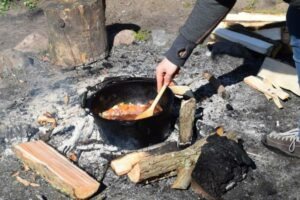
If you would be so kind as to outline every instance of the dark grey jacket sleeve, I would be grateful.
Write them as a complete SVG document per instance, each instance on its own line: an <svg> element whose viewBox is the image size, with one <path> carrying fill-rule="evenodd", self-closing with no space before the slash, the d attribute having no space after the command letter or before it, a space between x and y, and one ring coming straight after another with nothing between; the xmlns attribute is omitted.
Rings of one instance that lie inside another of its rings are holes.
<svg viewBox="0 0 300 200"><path fill-rule="evenodd" d="M171 47L166 54L166 58L174 64L178 66L182 66L188 58L197 44L201 43L222 20L235 4L236 0L197 0L197 1L190 15L184 25L180 28L178 37L176 38Z"/></svg>
<svg viewBox="0 0 300 200"><path fill-rule="evenodd" d="M290 4L290 6L295 8L300 9L300 0L283 0L286 2Z"/></svg>

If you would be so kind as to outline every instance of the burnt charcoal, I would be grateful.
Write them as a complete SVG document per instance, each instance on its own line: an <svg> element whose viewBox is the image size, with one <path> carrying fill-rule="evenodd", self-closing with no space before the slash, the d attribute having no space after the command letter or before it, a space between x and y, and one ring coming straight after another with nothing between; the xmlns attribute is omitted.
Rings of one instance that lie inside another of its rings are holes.
<svg viewBox="0 0 300 200"><path fill-rule="evenodd" d="M199 136L204 137L214 132L215 131L215 127L213 127L202 122L204 121L200 120L197 120L195 124L196 129Z"/></svg>
<svg viewBox="0 0 300 200"><path fill-rule="evenodd" d="M194 170L192 174L193 180L205 190L209 194L218 200L228 189L227 185L239 182L243 180L250 167L255 169L255 164L249 157L243 148L242 144L228 139L225 137L221 137L214 135L208 138L207 142L202 148L201 154L197 162Z"/></svg>
<svg viewBox="0 0 300 200"><path fill-rule="evenodd" d="M198 120L202 120L203 118L203 114L204 108L202 107L200 107L196 109L195 115L195 119Z"/></svg>
<svg viewBox="0 0 300 200"><path fill-rule="evenodd" d="M195 52L192 54L197 56L201 54L200 53L199 51L195 51Z"/></svg>
<svg viewBox="0 0 300 200"><path fill-rule="evenodd" d="M29 142L31 139L32 138L39 132L39 129L31 126L28 126L28 128L26 132L28 140Z"/></svg>
<svg viewBox="0 0 300 200"><path fill-rule="evenodd" d="M4 137L0 137L0 152L4 151L6 148L6 142Z"/></svg>
<svg viewBox="0 0 300 200"><path fill-rule="evenodd" d="M234 110L235 109L231 106L233 105L227 104L226 104L226 109L230 111Z"/></svg>
<svg viewBox="0 0 300 200"><path fill-rule="evenodd" d="M108 62L104 62L102 65L106 68L108 69L113 68L113 65L112 64Z"/></svg>

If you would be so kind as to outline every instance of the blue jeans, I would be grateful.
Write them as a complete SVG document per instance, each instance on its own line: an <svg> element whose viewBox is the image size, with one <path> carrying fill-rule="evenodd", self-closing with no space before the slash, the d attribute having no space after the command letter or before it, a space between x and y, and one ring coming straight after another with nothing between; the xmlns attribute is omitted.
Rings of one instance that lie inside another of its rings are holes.
<svg viewBox="0 0 300 200"><path fill-rule="evenodd" d="M286 20L290 36L290 44L292 48L293 54L293 59L295 63L296 68L298 77L298 82L300 87L300 31L298 19L300 18L300 10L296 8L289 6L287 13L287 20ZM300 120L298 126L299 130L300 128ZM300 130L298 136L300 137Z"/></svg>
<svg viewBox="0 0 300 200"><path fill-rule="evenodd" d="M295 63L297 71L298 77L298 82L300 86L300 38L295 37L297 36L291 35L290 45L291 45L293 52L293 59Z"/></svg>
<svg viewBox="0 0 300 200"><path fill-rule="evenodd" d="M298 77L298 82L300 87L300 38L295 37L297 36L291 35L290 42L291 48L292 46L293 55L293 59L295 63L296 68ZM298 126L299 130L300 129L300 119L298 123L299 128ZM300 138L300 131L299 131L298 135Z"/></svg>
<svg viewBox="0 0 300 200"><path fill-rule="evenodd" d="M290 44L292 48L293 52L293 58L295 62L296 67L298 76L298 82L300 85L300 30L299 23L300 15L300 11L299 9L292 6L289 6L288 10L287 11L286 20L288 29L290 36Z"/></svg>

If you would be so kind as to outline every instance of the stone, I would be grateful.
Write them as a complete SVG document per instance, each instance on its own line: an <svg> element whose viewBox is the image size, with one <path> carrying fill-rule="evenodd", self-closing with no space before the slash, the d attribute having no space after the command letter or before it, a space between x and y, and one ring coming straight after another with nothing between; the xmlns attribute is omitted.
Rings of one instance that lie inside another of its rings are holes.
<svg viewBox="0 0 300 200"><path fill-rule="evenodd" d="M34 32L27 36L18 44L14 47L15 50L28 53L28 52L33 53L39 53L47 50L48 46L48 38L40 33Z"/></svg>
<svg viewBox="0 0 300 200"><path fill-rule="evenodd" d="M13 78L18 79L18 77L24 73L24 69L29 66L33 64L32 63L31 59L24 55L24 53L12 49L8 49L1 52L0 53L0 80L3 79L8 79Z"/></svg>
<svg viewBox="0 0 300 200"><path fill-rule="evenodd" d="M115 35L114 39L113 46L126 45L130 45L134 42L135 38L135 32L131 30L123 30L121 31Z"/></svg>
<svg viewBox="0 0 300 200"><path fill-rule="evenodd" d="M152 40L153 44L157 46L164 46L168 43L169 39L168 35L165 30L152 30L151 32Z"/></svg>

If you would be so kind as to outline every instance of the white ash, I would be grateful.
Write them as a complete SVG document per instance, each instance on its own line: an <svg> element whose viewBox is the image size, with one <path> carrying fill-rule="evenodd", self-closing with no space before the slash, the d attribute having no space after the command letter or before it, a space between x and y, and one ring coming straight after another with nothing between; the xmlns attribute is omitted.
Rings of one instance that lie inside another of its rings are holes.
<svg viewBox="0 0 300 200"><path fill-rule="evenodd" d="M97 151L93 150L95 151L90 151L82 152L79 159L78 164L79 162L79 167L83 168L86 171L93 176L99 181L101 181L105 173L108 166L108 162L107 159L102 158L101 151Z"/></svg>

